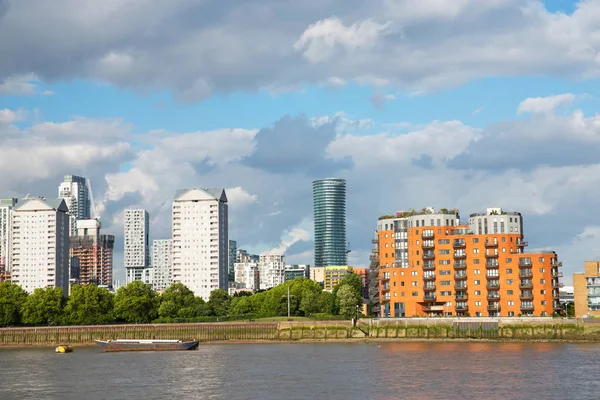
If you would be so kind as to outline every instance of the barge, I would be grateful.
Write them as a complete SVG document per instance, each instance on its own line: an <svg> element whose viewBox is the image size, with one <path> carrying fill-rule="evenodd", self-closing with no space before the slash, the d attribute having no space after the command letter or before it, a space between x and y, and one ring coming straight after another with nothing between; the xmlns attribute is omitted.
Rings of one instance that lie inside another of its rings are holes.
<svg viewBox="0 0 600 400"><path fill-rule="evenodd" d="M192 350L197 348L199 344L199 340L190 340L186 341L182 340L141 340L119 339L114 340L95 340L95 343L105 352L134 351L163 351L186 350Z"/></svg>

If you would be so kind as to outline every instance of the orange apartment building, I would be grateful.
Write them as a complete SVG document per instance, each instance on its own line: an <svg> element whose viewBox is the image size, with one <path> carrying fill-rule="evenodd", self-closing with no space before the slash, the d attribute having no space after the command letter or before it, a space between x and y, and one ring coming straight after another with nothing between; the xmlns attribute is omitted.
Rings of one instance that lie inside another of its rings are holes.
<svg viewBox="0 0 600 400"><path fill-rule="evenodd" d="M575 314L575 318L596 318L600 317L600 261L585 261L584 266L585 273L577 273L573 274L574 292Z"/></svg>
<svg viewBox="0 0 600 400"><path fill-rule="evenodd" d="M382 217L378 222L371 267L378 266L378 277L374 313L382 317L443 316L548 316L563 309L558 300L559 292L559 263L555 252L525 253L526 243L523 234L523 220L521 214L492 207L482 214L471 214L467 225L461 224L458 210L452 210L427 208L420 211L399 212L396 217L390 216Z"/></svg>

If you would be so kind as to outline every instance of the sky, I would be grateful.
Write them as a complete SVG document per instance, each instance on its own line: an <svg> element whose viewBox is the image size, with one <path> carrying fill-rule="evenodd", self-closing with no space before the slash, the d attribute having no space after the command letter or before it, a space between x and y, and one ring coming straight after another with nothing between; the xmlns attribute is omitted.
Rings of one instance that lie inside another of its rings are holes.
<svg viewBox="0 0 600 400"><path fill-rule="evenodd" d="M528 251L555 250L563 262L566 284L572 281L572 272L583 271L583 260L600 259L600 115L600 0L369 0L239 1L225 0L0 0L0 197L32 195L55 196L64 173L89 177L105 232L116 235L115 276L123 280L123 209L146 208L151 216L151 239L169 238L171 229L171 202L176 189L195 187L225 187L229 201L231 238L249 252L285 251L289 263L312 263L312 180L327 177L347 179L347 219L351 266L366 267L378 216L415 207L458 208L465 222L469 215L493 206L523 213Z"/></svg>

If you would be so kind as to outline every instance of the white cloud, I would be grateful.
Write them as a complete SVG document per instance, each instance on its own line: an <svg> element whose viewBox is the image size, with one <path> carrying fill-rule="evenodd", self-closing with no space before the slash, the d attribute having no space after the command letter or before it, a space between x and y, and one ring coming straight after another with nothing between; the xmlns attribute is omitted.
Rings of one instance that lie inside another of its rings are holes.
<svg viewBox="0 0 600 400"><path fill-rule="evenodd" d="M56 94L54 91L50 90L46 90L41 93L45 96L52 96Z"/></svg>
<svg viewBox="0 0 600 400"><path fill-rule="evenodd" d="M538 114L543 113L553 113L557 108L571 104L575 99L575 95L568 93L546 97L542 97L528 98L520 103L517 110L518 114L529 113L534 113Z"/></svg>
<svg viewBox="0 0 600 400"><path fill-rule="evenodd" d="M257 201L259 197L255 194L251 194L247 192L244 188L239 186L232 188L227 188L226 192L228 200L232 207L242 208Z"/></svg>
<svg viewBox="0 0 600 400"><path fill-rule="evenodd" d="M27 116L27 112L22 109L15 111L6 108L4 109L0 109L0 124L11 124L14 122L25 120Z"/></svg>
<svg viewBox="0 0 600 400"><path fill-rule="evenodd" d="M4 79L4 81L0 83L0 96L5 95L31 96L35 94L36 89L37 85L31 82L37 79L35 75L31 74L26 74L24 75L16 75L10 76Z"/></svg>

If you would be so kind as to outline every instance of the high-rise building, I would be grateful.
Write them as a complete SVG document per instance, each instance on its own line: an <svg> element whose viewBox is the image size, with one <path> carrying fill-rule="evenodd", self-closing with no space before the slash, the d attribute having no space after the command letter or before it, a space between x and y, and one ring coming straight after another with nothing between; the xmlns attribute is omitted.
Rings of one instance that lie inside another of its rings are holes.
<svg viewBox="0 0 600 400"><path fill-rule="evenodd" d="M370 293L376 292L371 299L374 313L382 317L441 316L549 316L562 309L559 300L559 271L560 263L555 252L549 251L526 253L524 249L527 245L523 232L523 219L520 213L506 212L499 208L490 208L484 213L471 214L467 224L462 224L457 210L425 208L420 211L399 212L396 216L382 216L377 224L377 237L372 241L377 245L373 251L371 268L375 268L378 280L369 279Z"/></svg>
<svg viewBox="0 0 600 400"><path fill-rule="evenodd" d="M71 276L71 284L78 283L84 285L90 284L112 286L113 270L113 253L115 237L112 235L105 235L100 233L101 224L99 220L95 219L77 220L76 235L70 237Z"/></svg>
<svg viewBox="0 0 600 400"><path fill-rule="evenodd" d="M285 265L285 281L289 281L298 278L305 278L310 279L310 265Z"/></svg>
<svg viewBox="0 0 600 400"><path fill-rule="evenodd" d="M315 267L332 266L340 266L347 265L346 214L346 180L332 178L328 179L317 180L313 182L314 226L314 239Z"/></svg>
<svg viewBox="0 0 600 400"><path fill-rule="evenodd" d="M70 216L70 234L73 236L77 235L76 230L76 221L89 219L91 216L91 194L88 188L88 183L86 178L74 175L65 175L64 180L59 186L58 193L58 197L64 199L68 208Z"/></svg>
<svg viewBox="0 0 600 400"><path fill-rule="evenodd" d="M229 240L228 251L228 267L229 281L233 281L235 277L235 266L237 255L237 242L233 240Z"/></svg>
<svg viewBox="0 0 600 400"><path fill-rule="evenodd" d="M595 318L600 316L600 261L585 261L584 266L584 273L577 273L573 274L574 292L575 318Z"/></svg>
<svg viewBox="0 0 600 400"><path fill-rule="evenodd" d="M69 266L69 220L68 209L63 199L48 199L40 197L26 197L18 202L12 212L11 239L11 281L19 285L26 291L31 293L37 288L44 288L49 286L60 287L66 296L68 292Z"/></svg>
<svg viewBox="0 0 600 400"><path fill-rule="evenodd" d="M173 282L181 282L194 292L194 294L208 300L211 292L217 289L228 290L228 272L229 267L228 246L228 208L225 190L221 188L195 188L176 191L172 207L173 273Z"/></svg>
<svg viewBox="0 0 600 400"><path fill-rule="evenodd" d="M264 290L272 288L285 282L285 256L281 254L272 254L264 253L260 255L260 260L258 265L260 277L260 289Z"/></svg>
<svg viewBox="0 0 600 400"><path fill-rule="evenodd" d="M235 263L235 283L239 284L238 287L254 291L260 289L260 275L259 266L257 263L247 262L243 262L241 263Z"/></svg>
<svg viewBox="0 0 600 400"><path fill-rule="evenodd" d="M172 239L167 239L165 240L153 240L152 262L153 276L152 282L154 290L159 291L163 291L171 285L172 281Z"/></svg>
<svg viewBox="0 0 600 400"><path fill-rule="evenodd" d="M10 246L12 211L18 200L15 198L10 198L6 199L0 199L0 282L10 279Z"/></svg>
<svg viewBox="0 0 600 400"><path fill-rule="evenodd" d="M124 264L126 271L126 283L137 281L148 282L147 276L150 265L149 232L149 215L147 211L143 209L127 209L124 214Z"/></svg>
<svg viewBox="0 0 600 400"><path fill-rule="evenodd" d="M246 250L242 249L237 249L236 254L236 263L242 263L246 262L257 263L261 260L260 259L259 255L251 254L249 254Z"/></svg>

